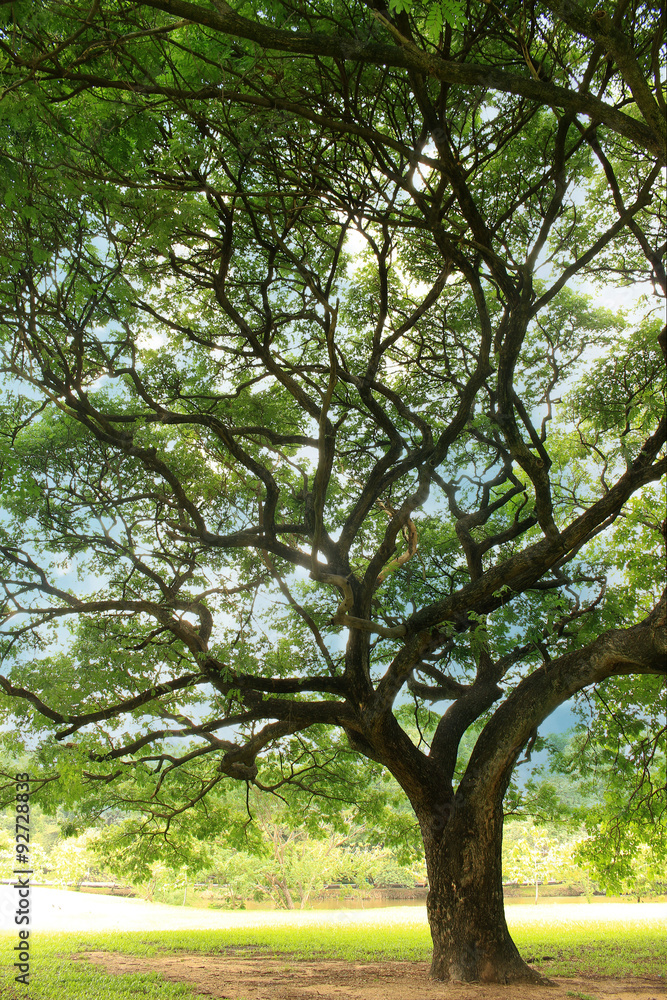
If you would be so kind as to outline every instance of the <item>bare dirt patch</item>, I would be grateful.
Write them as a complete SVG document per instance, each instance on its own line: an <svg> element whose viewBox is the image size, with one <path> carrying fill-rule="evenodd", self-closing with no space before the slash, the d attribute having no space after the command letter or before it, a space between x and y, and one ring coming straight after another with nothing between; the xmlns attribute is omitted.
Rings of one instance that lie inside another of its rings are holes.
<svg viewBox="0 0 667 1000"><path fill-rule="evenodd" d="M114 975L151 972L160 974L167 980L194 985L199 995L224 1000L538 1000L577 1000L662 1000L667 997L664 979L655 976L615 978L603 977L555 978L551 987L514 985L508 986L481 984L441 984L428 981L428 964L420 962L386 962L366 963L291 960L287 955L278 959L234 954L210 955L191 953L144 958L97 951L75 956L76 960L88 960Z"/></svg>

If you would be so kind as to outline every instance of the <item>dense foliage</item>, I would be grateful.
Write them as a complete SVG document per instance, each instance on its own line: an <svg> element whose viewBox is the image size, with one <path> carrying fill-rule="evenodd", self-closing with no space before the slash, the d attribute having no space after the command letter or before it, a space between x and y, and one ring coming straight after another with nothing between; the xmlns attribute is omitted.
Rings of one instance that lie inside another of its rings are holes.
<svg viewBox="0 0 667 1000"><path fill-rule="evenodd" d="M363 798L364 768L390 771L416 811L429 869L436 977L525 976L502 919L499 865L503 800L514 766L552 710L573 695L613 678L612 699L654 697L665 671L662 501L656 485L665 471L664 366L657 340L664 270L662 22L653 6L623 1L610 13L559 0L531 4L451 3L436 17L433 4L272 2L257 15L250 4L75 2L2 5L0 126L3 132L0 309L2 360L0 581L4 590L2 691L17 723L10 752L40 740L44 797L88 798L92 810L137 808L153 833L183 818L204 837L216 830L206 797L229 777L277 792L289 785L339 801ZM647 292L636 311L601 308L583 293L599 289L612 303L630 283ZM476 896L493 899L482 931Z"/></svg>

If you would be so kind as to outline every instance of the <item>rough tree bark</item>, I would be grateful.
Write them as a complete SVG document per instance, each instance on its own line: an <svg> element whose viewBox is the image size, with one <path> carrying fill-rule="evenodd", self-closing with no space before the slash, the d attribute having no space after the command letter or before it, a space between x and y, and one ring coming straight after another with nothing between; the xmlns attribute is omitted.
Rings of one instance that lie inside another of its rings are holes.
<svg viewBox="0 0 667 1000"><path fill-rule="evenodd" d="M472 982L544 982L543 977L528 966L521 957L509 933L505 919L502 880L502 836L503 818L502 803L485 803L481 809L468 806L460 795L451 804L419 818L424 840L429 886L427 913L434 948L430 974L434 980Z"/></svg>
<svg viewBox="0 0 667 1000"><path fill-rule="evenodd" d="M515 763L542 721L557 707L582 688L616 673L667 672L667 590L656 608L643 622L626 630L611 630L587 646L554 660L523 681L493 715L478 740L465 773L455 792L451 783L452 760L445 747L451 734L444 726L432 747L433 771L429 776L396 764L402 750L397 746L389 767L401 781L415 808L423 839L429 882L427 909L433 945L431 978L444 981L518 982L547 983L545 979L523 961L511 937L505 920L502 879L503 800Z"/></svg>

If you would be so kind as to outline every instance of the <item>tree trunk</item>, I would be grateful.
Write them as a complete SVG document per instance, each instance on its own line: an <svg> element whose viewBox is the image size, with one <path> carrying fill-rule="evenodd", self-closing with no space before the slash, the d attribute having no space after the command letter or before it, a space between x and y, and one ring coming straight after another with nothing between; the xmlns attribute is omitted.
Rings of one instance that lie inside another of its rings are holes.
<svg viewBox="0 0 667 1000"><path fill-rule="evenodd" d="M427 911L433 942L431 978L442 981L485 982L527 982L547 984L545 979L525 964L509 934L505 918L502 884L502 809L486 805L484 809L461 808L455 800L420 821L424 838L430 889L427 900Z"/></svg>

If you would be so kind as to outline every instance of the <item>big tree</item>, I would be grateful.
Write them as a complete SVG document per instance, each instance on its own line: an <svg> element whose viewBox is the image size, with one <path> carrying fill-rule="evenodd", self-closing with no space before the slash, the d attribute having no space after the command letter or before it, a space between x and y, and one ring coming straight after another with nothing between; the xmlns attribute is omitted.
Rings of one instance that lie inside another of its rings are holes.
<svg viewBox="0 0 667 1000"><path fill-rule="evenodd" d="M270 0L257 14L249 3L56 1L2 4L2 272L0 277L3 502L0 575L4 592L2 689L24 735L44 734L43 758L73 753L89 786L129 800L165 826L188 808L195 817L218 784L231 778L274 790L288 782L325 793L343 749L394 776L412 805L426 851L435 979L536 980L508 935L500 881L503 799L514 768L550 712L577 693L626 676L646 703L658 696L665 671L665 601L658 592L662 516L656 484L665 471L665 427L658 328L647 299L643 317L596 308L581 292L594 283L608 298L631 283L665 295L659 180L664 156L664 94L660 77L662 25L656 5L623 0L604 11L573 2L424 4Z"/></svg>

